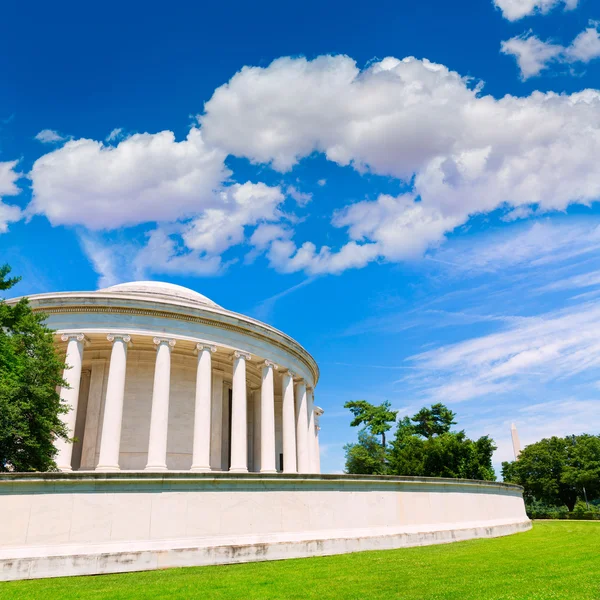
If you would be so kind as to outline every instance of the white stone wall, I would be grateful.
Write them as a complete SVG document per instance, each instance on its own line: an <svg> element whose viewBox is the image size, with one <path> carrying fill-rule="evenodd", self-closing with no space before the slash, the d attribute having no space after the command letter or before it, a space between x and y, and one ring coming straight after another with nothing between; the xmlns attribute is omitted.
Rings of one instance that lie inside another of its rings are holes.
<svg viewBox="0 0 600 600"><path fill-rule="evenodd" d="M381 480L348 476L285 477L173 474L158 476L146 474L118 474L108 477L91 474L77 477L74 473L65 477L45 475L45 482L29 477L3 475L0 481L0 578L19 578L19 569L28 571L26 576L45 576L30 570L43 557L78 557L73 571L56 571L54 575L88 572L110 572L119 561L109 559L124 553L129 557L126 571L142 568L148 553L187 548L195 551L190 564L203 564L210 549L229 545L236 548L228 560L221 560L213 553L213 562L235 562L236 552L245 545L263 544L263 550L253 560L269 556L265 544L301 544L321 542L315 553L328 553L327 544L337 539L335 552L355 550L352 540L372 540L367 544L361 541L362 549L429 543L509 533L530 527L520 489L510 486L447 480ZM94 566L85 571L86 555ZM102 569L94 557L103 555ZM203 548L202 561L197 554Z"/></svg>

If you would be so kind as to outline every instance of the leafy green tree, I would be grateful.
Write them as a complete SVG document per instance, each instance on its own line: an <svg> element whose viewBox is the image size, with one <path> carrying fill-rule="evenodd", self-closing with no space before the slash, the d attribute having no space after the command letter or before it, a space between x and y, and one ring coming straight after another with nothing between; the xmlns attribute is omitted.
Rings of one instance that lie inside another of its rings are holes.
<svg viewBox="0 0 600 600"><path fill-rule="evenodd" d="M395 437L391 445L389 456L389 472L398 475L479 479L480 480L496 480L492 462L492 456L496 446L491 438L484 436L474 441L468 438L463 431L457 432L449 431L456 415L442 404L438 404L429 408L423 408L412 418L406 417L399 421Z"/></svg>
<svg viewBox="0 0 600 600"><path fill-rule="evenodd" d="M584 497L584 490L590 500L600 498L600 436L583 434L579 436L555 437L547 438L526 447L521 453L518 460L502 463L502 474L505 481L516 483L524 486L526 502L538 501L553 506L566 506L572 512L578 499Z"/></svg>
<svg viewBox="0 0 600 600"><path fill-rule="evenodd" d="M363 429L358 433L358 443L344 445L345 455L346 459L345 472L352 474L385 474L386 470L385 457L385 450L381 445L376 436Z"/></svg>
<svg viewBox="0 0 600 600"><path fill-rule="evenodd" d="M434 436L449 432L452 426L456 424L455 418L456 414L449 409L443 403L436 403L429 408L424 407L410 419L415 423L414 429L416 433L426 438L430 438Z"/></svg>
<svg viewBox="0 0 600 600"><path fill-rule="evenodd" d="M64 364L55 351L52 333L44 324L45 315L32 311L27 299L21 299L17 304L10 306L0 299L0 471L48 471L56 468L54 457L56 453L53 441L58 437L68 440L68 433L59 415L66 413L68 409L61 401L56 389L66 384L62 378ZM8 277L11 269L6 265L0 268L0 290L9 290L19 279Z"/></svg>
<svg viewBox="0 0 600 600"><path fill-rule="evenodd" d="M390 404L387 400L378 406L373 405L363 400L345 402L344 407L349 409L355 417L351 423L352 428L363 424L374 436L381 435L381 447L386 449L386 432L390 430L396 419L397 411L390 410Z"/></svg>

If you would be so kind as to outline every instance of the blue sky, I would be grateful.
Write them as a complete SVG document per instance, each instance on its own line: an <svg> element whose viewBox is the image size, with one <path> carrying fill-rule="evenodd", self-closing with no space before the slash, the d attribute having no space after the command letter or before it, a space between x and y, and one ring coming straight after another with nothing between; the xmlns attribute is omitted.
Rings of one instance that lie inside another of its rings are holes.
<svg viewBox="0 0 600 600"><path fill-rule="evenodd" d="M219 3L104 2L99 5L6 2L2 9L6 27L0 39L0 259L24 277L14 293L90 289L139 278L169 281L196 289L227 308L263 319L298 339L318 360L322 373L315 400L325 409L321 437L323 470L343 469L343 444L356 438L343 405L348 399L390 400L401 416L439 399L452 407L469 435L491 434L499 445L495 463L511 458L509 422L515 421L525 444L552 434L598 432L600 425L600 170L600 46L598 5L590 0L466 0L460 3L425 0L412 3L387 2Z"/></svg>

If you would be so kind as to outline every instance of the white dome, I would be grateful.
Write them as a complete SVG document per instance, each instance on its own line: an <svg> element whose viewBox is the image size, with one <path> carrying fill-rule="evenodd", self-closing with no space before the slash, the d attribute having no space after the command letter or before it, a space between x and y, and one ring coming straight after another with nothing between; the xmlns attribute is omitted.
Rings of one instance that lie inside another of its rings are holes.
<svg viewBox="0 0 600 600"><path fill-rule="evenodd" d="M139 281L133 282L123 283L99 290L99 292L105 292L129 294L142 295L157 299L163 298L173 301L182 300L213 307L218 307L218 305L205 296L188 288L170 283L154 281Z"/></svg>

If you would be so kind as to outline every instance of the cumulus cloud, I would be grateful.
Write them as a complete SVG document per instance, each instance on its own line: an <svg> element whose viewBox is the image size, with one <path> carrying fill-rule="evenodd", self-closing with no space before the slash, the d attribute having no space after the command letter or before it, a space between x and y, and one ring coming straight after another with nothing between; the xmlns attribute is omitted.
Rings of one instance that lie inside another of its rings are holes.
<svg viewBox="0 0 600 600"><path fill-rule="evenodd" d="M600 57L600 31L597 29L600 24L598 21L591 21L589 27L579 34L565 51L566 58L570 62L582 62L586 63L596 58Z"/></svg>
<svg viewBox="0 0 600 600"><path fill-rule="evenodd" d="M524 80L537 75L542 71L550 66L550 64L563 54L564 50L562 46L543 41L529 32L502 42L501 47L501 53L514 56L520 70L521 78Z"/></svg>
<svg viewBox="0 0 600 600"><path fill-rule="evenodd" d="M516 21L524 17L536 14L547 14L556 7L563 6L564 10L573 10L578 6L579 0L493 0L496 7L501 10L503 17L511 21Z"/></svg>
<svg viewBox="0 0 600 600"><path fill-rule="evenodd" d="M186 139L178 142L172 132L166 131L154 134L137 134L121 141L117 146L106 146L100 141L81 139L69 141L62 147L39 158L34 164L30 174L33 188L33 199L29 212L45 214L53 225L83 225L91 229L108 229L147 222L175 220L196 214L219 203L215 191L230 174L224 164L225 155L221 150L207 148L198 129L193 128Z"/></svg>
<svg viewBox="0 0 600 600"><path fill-rule="evenodd" d="M375 259L403 260L444 239L445 234L468 220L471 215L489 212L501 206L515 208L536 205L538 212L564 209L573 202L589 204L600 197L600 177L594 159L600 152L600 92L588 89L572 95L536 92L526 97L505 96L499 100L482 94L480 86L441 65L424 60L387 58L360 71L353 60L345 56L324 56L311 61L301 58L280 58L265 68L245 67L213 95L200 119L206 142L232 154L285 171L313 152L320 152L339 165L397 178L412 183L412 195L361 202L335 214L332 225L348 228L349 244L338 251L325 247L319 250L311 241L298 246L290 239L274 241L268 253L274 267L284 271L303 269L310 273L361 266Z"/></svg>
<svg viewBox="0 0 600 600"><path fill-rule="evenodd" d="M284 200L284 196L279 187L270 187L262 183L256 183L247 182L243 185L237 184L231 185L219 193L219 208L210 208L194 219L183 234L187 247L210 254L220 254L232 246L242 243L245 237L245 228L263 222L279 221L282 217L278 207Z"/></svg>
<svg viewBox="0 0 600 600"><path fill-rule="evenodd" d="M220 274L227 266L219 256L210 256L191 251L182 243L181 238L175 230L162 228L149 231L144 244L136 244L119 239L117 240L105 239L100 234L87 232L80 235L81 245L98 276L98 287L102 288L126 281L137 279L143 280L155 275L165 275L210 276Z"/></svg>
<svg viewBox="0 0 600 600"><path fill-rule="evenodd" d="M9 161L5 162L0 162L0 234L8 232L8 223L19 221L22 217L22 211L18 206L9 204L2 202L1 197L18 195L21 191L16 184L21 175L14 170L19 161Z"/></svg>
<svg viewBox="0 0 600 600"><path fill-rule="evenodd" d="M522 80L538 75L553 64L564 64L587 63L596 58L600 57L600 32L598 28L598 22L592 21L590 26L578 35L568 47L541 40L530 31L501 43L501 53L514 56L520 71Z"/></svg>
<svg viewBox="0 0 600 600"><path fill-rule="evenodd" d="M230 247L246 243L251 246L254 257L263 252L273 238L284 234L286 228L280 223L284 216L278 208L285 198L279 187L270 187L262 183L247 182L226 187L217 194L219 208L208 208L189 221L163 224L148 232L142 243L110 239L99 233L84 232L80 235L83 248L99 276L99 286L103 287L134 278L141 279L158 274L206 276L222 274L235 260L226 261L221 257ZM253 230L250 236L246 230Z"/></svg>

